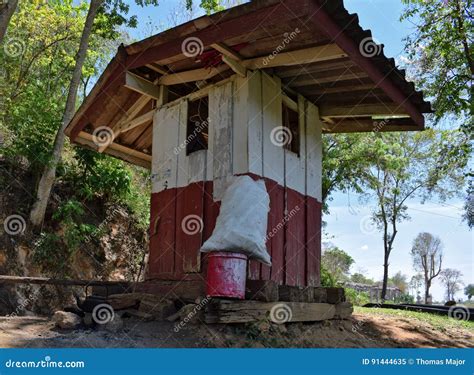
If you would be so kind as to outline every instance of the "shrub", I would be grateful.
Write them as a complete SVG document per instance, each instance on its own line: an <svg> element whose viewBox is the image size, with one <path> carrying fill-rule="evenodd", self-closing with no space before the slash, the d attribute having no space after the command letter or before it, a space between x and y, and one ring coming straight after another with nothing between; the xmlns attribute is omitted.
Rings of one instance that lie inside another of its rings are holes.
<svg viewBox="0 0 474 375"><path fill-rule="evenodd" d="M370 298L368 293L366 292L360 292L351 288L345 288L345 291L346 299L354 305L357 306L362 306L368 303L370 303Z"/></svg>

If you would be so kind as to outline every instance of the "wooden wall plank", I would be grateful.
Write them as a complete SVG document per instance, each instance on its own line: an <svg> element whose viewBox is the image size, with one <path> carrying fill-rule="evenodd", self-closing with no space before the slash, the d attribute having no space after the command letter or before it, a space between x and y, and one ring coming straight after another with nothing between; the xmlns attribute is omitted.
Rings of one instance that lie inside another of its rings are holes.
<svg viewBox="0 0 474 375"><path fill-rule="evenodd" d="M249 173L249 151L248 147L249 121L248 105L249 101L249 83L248 78L236 77L234 81L233 100L233 164L232 169L234 175Z"/></svg>
<svg viewBox="0 0 474 375"><path fill-rule="evenodd" d="M179 133L180 109L179 105L167 108L157 110L154 118L152 169L152 192L156 193L166 189L177 187L178 169L178 155L173 150L178 147Z"/></svg>
<svg viewBox="0 0 474 375"><path fill-rule="evenodd" d="M231 81L223 85L215 87L210 91L209 98L209 111L210 125L213 129L214 134L213 141L213 149L209 156L213 158L213 178L214 184L213 188L214 200L220 201L229 182L232 176L232 168L233 158L232 151L233 147L232 136L232 112L233 90L233 82Z"/></svg>
<svg viewBox="0 0 474 375"><path fill-rule="evenodd" d="M151 216L152 218L151 227L149 270L151 277L158 274L162 276L167 275L172 277L175 272L175 260L176 204L176 188L163 190L159 193L154 193L152 197Z"/></svg>
<svg viewBox="0 0 474 375"><path fill-rule="evenodd" d="M253 72L249 71L247 76L248 82L248 105L247 109L248 117L248 141L249 172L259 176L263 176L263 125L262 102L262 74L259 70Z"/></svg>
<svg viewBox="0 0 474 375"><path fill-rule="evenodd" d="M322 134L321 136L322 123L319 117L318 108L313 104L309 102L306 102L306 179L306 195L315 198L320 202L322 201Z"/></svg>
<svg viewBox="0 0 474 375"><path fill-rule="evenodd" d="M310 197L306 197L306 263L307 285L310 286L320 286L320 273L321 251L321 203L314 198Z"/></svg>
<svg viewBox="0 0 474 375"><path fill-rule="evenodd" d="M267 248L269 248L272 259L272 264L270 272L270 279L280 284L284 282L285 267L284 260L285 222L284 223L285 207L285 195L284 188L275 182L270 180L266 180L266 185L270 198L270 205L271 209L268 222L268 229L267 231L270 237L267 242ZM266 266L262 266L262 277L267 280L266 271Z"/></svg>
<svg viewBox="0 0 474 375"><path fill-rule="evenodd" d="M305 285L305 275L306 271L305 258L305 233L306 229L305 204L305 199L303 195L289 188L285 188L286 198L286 215L285 244L285 256L286 272L285 285L292 285L301 286Z"/></svg>
<svg viewBox="0 0 474 375"><path fill-rule="evenodd" d="M185 187L178 189L177 197L176 220L176 273L181 273L200 272L201 259L199 250L202 244L202 240L204 220L204 182L200 182L192 183Z"/></svg>
<svg viewBox="0 0 474 375"><path fill-rule="evenodd" d="M263 176L271 179L284 186L284 148L275 141L275 135L278 131L278 127L282 127L282 106L281 83L277 77L272 77L262 72L263 124Z"/></svg>

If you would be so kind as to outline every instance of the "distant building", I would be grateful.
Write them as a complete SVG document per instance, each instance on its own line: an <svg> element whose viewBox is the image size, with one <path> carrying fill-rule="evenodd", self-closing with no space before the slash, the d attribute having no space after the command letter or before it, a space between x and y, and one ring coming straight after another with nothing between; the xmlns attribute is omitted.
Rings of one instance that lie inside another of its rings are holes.
<svg viewBox="0 0 474 375"><path fill-rule="evenodd" d="M378 284L371 285L367 284L359 283L354 283L348 282L350 283L345 283L345 287L353 289L359 292L366 292L369 294L370 302L376 303L377 302L381 302L382 285ZM395 301L402 293L400 289L396 287L387 286L386 296L385 300Z"/></svg>

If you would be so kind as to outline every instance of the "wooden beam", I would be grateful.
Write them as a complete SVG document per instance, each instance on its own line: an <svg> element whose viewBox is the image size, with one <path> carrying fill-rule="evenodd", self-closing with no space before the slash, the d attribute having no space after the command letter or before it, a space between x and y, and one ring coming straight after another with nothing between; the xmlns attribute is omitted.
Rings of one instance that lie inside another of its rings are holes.
<svg viewBox="0 0 474 375"><path fill-rule="evenodd" d="M332 123L323 123L323 133L342 133L365 132L383 132L406 131L416 131L424 129L415 123L411 118L396 118L394 119L375 120L367 119L346 119L335 121Z"/></svg>
<svg viewBox="0 0 474 375"><path fill-rule="evenodd" d="M333 106L323 105L319 106L320 117L329 117L335 118L356 117L379 116L407 115L405 109L395 104L359 104L361 105L345 106Z"/></svg>
<svg viewBox="0 0 474 375"><path fill-rule="evenodd" d="M242 323L251 322L269 319L276 323L299 322L304 322L328 320L333 318L335 314L335 306L327 303L310 303L288 302L274 302L240 301L218 300L213 299L206 307L205 318L205 323Z"/></svg>
<svg viewBox="0 0 474 375"><path fill-rule="evenodd" d="M137 127L145 124L153 120L153 115L154 117L155 110L152 110L126 123L125 123L118 129L117 130L121 133L129 131ZM115 128L113 131L114 131L115 134Z"/></svg>
<svg viewBox="0 0 474 375"><path fill-rule="evenodd" d="M134 164L150 169L152 159L151 155L135 150L125 146L114 143L110 143L106 151L106 153L117 157ZM81 131L76 139L76 142L89 147L94 150L98 150L98 146L94 142L92 135L83 131Z"/></svg>
<svg viewBox="0 0 474 375"><path fill-rule="evenodd" d="M341 86L321 88L316 89L312 88L310 90L311 95L315 96L316 95L320 95L350 92L375 90L379 88L375 84L371 83L372 84L366 84L356 85L352 84L347 86Z"/></svg>
<svg viewBox="0 0 474 375"><path fill-rule="evenodd" d="M222 56L222 61L230 67L234 72L243 77L247 77L247 70L239 61L227 56Z"/></svg>
<svg viewBox="0 0 474 375"><path fill-rule="evenodd" d="M159 99L160 91L159 87L152 82L145 79L131 72L127 71L125 78L125 84L124 86L143 95L147 96L154 99Z"/></svg>
<svg viewBox="0 0 474 375"><path fill-rule="evenodd" d="M342 58L347 56L335 43L326 45L297 50L289 52L280 53L275 55L259 57L242 61L242 64L249 69L261 69L279 66L287 66L303 64L308 64L320 61L332 60Z"/></svg>
<svg viewBox="0 0 474 375"><path fill-rule="evenodd" d="M165 75L158 79L158 83L162 85L172 85L209 79L229 69L229 65L223 64L216 67L206 68L202 68L171 74Z"/></svg>
<svg viewBox="0 0 474 375"><path fill-rule="evenodd" d="M339 82L359 79L368 78L368 75L364 72L355 72L357 73L350 72L346 72L346 73L328 76L320 77L308 75L299 77L294 79L289 78L288 85L291 87L296 87L314 85L318 85L326 83Z"/></svg>
<svg viewBox="0 0 474 375"><path fill-rule="evenodd" d="M283 94L282 93L282 98L283 104L287 105L286 106L294 111L298 112L298 104L293 100L289 97Z"/></svg>
<svg viewBox="0 0 474 375"><path fill-rule="evenodd" d="M154 71L163 75L167 74L169 73L168 69L165 68L155 63L149 63L151 64L146 64L145 66Z"/></svg>
<svg viewBox="0 0 474 375"><path fill-rule="evenodd" d="M151 99L149 96L141 96L127 111L117 125L112 128L111 138L109 139L109 143L106 143L99 147L97 151L101 153L107 148L109 144L115 140L124 130L129 124L142 110L149 103Z"/></svg>
<svg viewBox="0 0 474 375"><path fill-rule="evenodd" d="M223 43L215 43L210 46L219 52L224 56L229 57L237 61L242 61L243 59L241 55L237 52Z"/></svg>

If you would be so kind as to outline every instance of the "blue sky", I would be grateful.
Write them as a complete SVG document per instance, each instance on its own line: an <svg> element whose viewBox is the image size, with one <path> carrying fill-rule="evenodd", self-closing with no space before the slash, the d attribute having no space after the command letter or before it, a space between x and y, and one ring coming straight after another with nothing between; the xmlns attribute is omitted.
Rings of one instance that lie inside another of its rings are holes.
<svg viewBox="0 0 474 375"><path fill-rule="evenodd" d="M390 275L400 271L411 277L414 273L409 253L412 241L419 232L426 231L439 236L444 244L444 267L459 269L464 275L463 279L466 284L474 282L473 273L473 235L461 220L463 202L458 199L442 204L435 202L429 202L423 205L417 200L409 202L409 213L412 219L399 225L399 232L390 261ZM362 271L366 275L376 279L382 279L383 245L380 233L361 229L374 202L359 204L357 195L337 193L330 205L330 214L323 219L327 222L326 239L348 252L356 260L352 272ZM399 18L404 8L399 0L345 0L346 8L352 13L358 13L362 28L371 29L376 40L385 45L385 54L390 57L399 58L403 55L403 38L414 30L409 22L399 23ZM150 35L177 21L184 21L182 1L174 0L163 0L158 7L140 8L132 4L130 14L138 14L139 24L138 29L129 31L132 38L139 39ZM431 290L435 300L443 300L444 290L436 280ZM457 297L462 298L462 293L458 293Z"/></svg>

